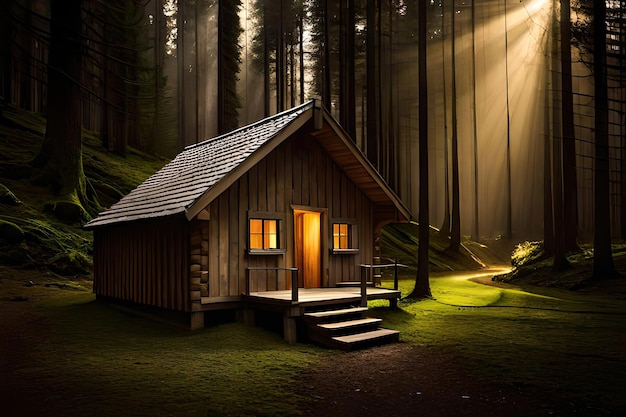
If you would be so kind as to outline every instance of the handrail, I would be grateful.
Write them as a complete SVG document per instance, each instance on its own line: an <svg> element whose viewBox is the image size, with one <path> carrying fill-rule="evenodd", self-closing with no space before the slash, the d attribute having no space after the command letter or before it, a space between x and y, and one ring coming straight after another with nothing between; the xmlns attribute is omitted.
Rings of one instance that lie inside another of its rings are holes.
<svg viewBox="0 0 626 417"><path fill-rule="evenodd" d="M383 268L394 267L394 290L398 290L398 267L408 267L408 265L401 264L396 262L397 263L379 264L360 264L359 266L362 268L368 268L370 275L373 268ZM362 276L363 278L363 274L361 274Z"/></svg>
<svg viewBox="0 0 626 417"><path fill-rule="evenodd" d="M247 267L246 270L247 278L247 282L246 295L250 295L250 271L259 270L276 271L275 278L276 289L278 286L278 271L291 271L291 291L292 289L291 300L293 302L298 302L298 268L296 267L285 268L277 267Z"/></svg>

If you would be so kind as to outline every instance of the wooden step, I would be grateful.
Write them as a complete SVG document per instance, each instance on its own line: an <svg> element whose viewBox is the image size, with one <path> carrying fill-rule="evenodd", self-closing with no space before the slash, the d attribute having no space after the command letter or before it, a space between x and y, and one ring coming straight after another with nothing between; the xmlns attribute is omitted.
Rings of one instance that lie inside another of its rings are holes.
<svg viewBox="0 0 626 417"><path fill-rule="evenodd" d="M368 310L368 307L352 307L350 308L346 308L331 310L304 313L304 317L316 318L320 319L324 318L339 317L344 315L359 314Z"/></svg>
<svg viewBox="0 0 626 417"><path fill-rule="evenodd" d="M367 325L374 324L382 323L382 319L376 318L363 318L359 319L339 322L322 324L319 324L318 327L329 330L338 330Z"/></svg>
<svg viewBox="0 0 626 417"><path fill-rule="evenodd" d="M342 336L333 337L332 340L339 348L346 350L350 350L377 345L395 342L399 340L399 331L382 328L377 329L377 330Z"/></svg>
<svg viewBox="0 0 626 417"><path fill-rule="evenodd" d="M383 319L375 318L361 318L359 319L349 320L330 323L318 324L317 328L311 329L314 331L316 330L321 331L331 336L338 336L351 334L376 329Z"/></svg>

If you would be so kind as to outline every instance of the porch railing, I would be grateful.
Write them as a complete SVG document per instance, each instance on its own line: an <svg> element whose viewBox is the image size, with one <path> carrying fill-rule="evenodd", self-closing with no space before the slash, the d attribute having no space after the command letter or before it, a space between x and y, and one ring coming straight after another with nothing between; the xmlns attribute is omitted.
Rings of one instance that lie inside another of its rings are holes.
<svg viewBox="0 0 626 417"><path fill-rule="evenodd" d="M368 278L370 282L374 282L374 270L379 269L391 268L392 266L394 269L394 290L398 290L398 267L407 267L407 265L402 264L395 262L396 263L380 264L360 264L361 270L361 281L363 281L364 274L367 281Z"/></svg>
<svg viewBox="0 0 626 417"><path fill-rule="evenodd" d="M274 271L275 287L278 290L279 275L279 271L291 271L291 302L298 302L298 268L294 267L289 268L271 267L247 267L246 270L247 278L246 283L247 281L246 295L250 295L251 289L251 271ZM266 279L267 280L269 279L269 273ZM258 287L258 281L257 283L257 289ZM267 287L267 282L266 283L266 289Z"/></svg>

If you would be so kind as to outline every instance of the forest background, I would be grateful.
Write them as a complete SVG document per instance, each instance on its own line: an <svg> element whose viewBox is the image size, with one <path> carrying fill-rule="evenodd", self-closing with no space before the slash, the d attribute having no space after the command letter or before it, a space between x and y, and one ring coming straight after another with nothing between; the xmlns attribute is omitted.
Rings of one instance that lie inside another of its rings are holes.
<svg viewBox="0 0 626 417"><path fill-rule="evenodd" d="M425 25L419 26L418 1L392 0L298 1L123 0L108 2L93 0L14 0L3 2L0 77L2 105L47 116L45 140L28 173L35 183L49 185L62 201L78 202L85 219L105 207L106 184L86 180L82 171L81 131L97 137L106 149L121 156L133 149L170 158L182 148L281 111L318 96L417 218L421 190L428 189L429 222L451 237L452 245L467 236L475 240L499 238L542 240L557 269L566 263L565 254L592 240L597 254L596 276L612 275L611 242L626 235L625 149L624 2L489 1L430 1L423 8ZM420 185L419 141L427 140L428 180ZM419 124L419 93L427 94L428 122ZM425 61L428 90L418 88L418 66ZM420 28L426 34L425 51L418 47Z"/></svg>

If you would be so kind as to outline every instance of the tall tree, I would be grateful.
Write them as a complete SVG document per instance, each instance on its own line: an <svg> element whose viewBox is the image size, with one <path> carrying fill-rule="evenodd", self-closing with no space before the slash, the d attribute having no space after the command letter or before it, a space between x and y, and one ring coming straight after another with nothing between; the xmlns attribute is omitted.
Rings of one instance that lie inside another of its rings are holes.
<svg viewBox="0 0 626 417"><path fill-rule="evenodd" d="M340 122L353 140L356 140L355 95L355 53L355 4L354 0L341 1L340 14L340 89L339 105L341 109L340 116Z"/></svg>
<svg viewBox="0 0 626 417"><path fill-rule="evenodd" d="M552 159L551 168L552 190L551 203L552 212L548 215L552 216L554 241L553 254L553 270L562 270L568 267L569 263L565 255L565 251L564 230L566 226L564 222L563 209L563 192L562 169L562 144L561 135L562 127L561 120L562 112L558 111L554 111L552 115L553 123L551 132L552 148ZM560 85L560 71L556 70L560 56L557 36L552 36L551 55L552 59L551 72L552 87ZM558 22L554 9L551 18L553 35L557 32L555 28ZM552 93L553 100L556 101L558 94Z"/></svg>
<svg viewBox="0 0 626 417"><path fill-rule="evenodd" d="M505 54L505 81L506 103L506 118L507 130L506 153L506 230L505 234L507 238L512 238L512 200L511 155L511 132L510 127L511 123L510 110L509 87L508 50L508 27L507 4L507 0L503 0L504 6L504 32Z"/></svg>
<svg viewBox="0 0 626 417"><path fill-rule="evenodd" d="M426 17L427 11L426 0L419 0L418 5L418 58L419 96L418 100L419 112L419 206L418 222L419 226L418 262L414 289L407 297L420 299L432 296L429 281L429 252L430 228L429 224L428 149L428 104L427 63L427 46L426 42L427 32L426 27L427 21Z"/></svg>
<svg viewBox="0 0 626 417"><path fill-rule="evenodd" d="M366 104L367 108L366 115L366 150L368 158L375 167L378 167L378 143L379 139L378 135L379 129L377 116L379 103L377 93L376 63L379 56L376 46L377 10L377 0L367 0L366 12L367 20L366 45L366 78L366 89L367 99Z"/></svg>
<svg viewBox="0 0 626 417"><path fill-rule="evenodd" d="M616 274L612 254L611 241L610 218L609 158L608 105L606 57L606 3L602 1L595 1L593 8L593 67L595 106L595 120L594 124L595 132L595 149L594 198L594 242L593 279L599 279L613 278Z"/></svg>
<svg viewBox="0 0 626 417"><path fill-rule="evenodd" d="M79 84L82 66L82 44L81 40L82 12L82 0L51 0L50 45L48 67L48 97L46 133L39 153L31 164L39 170L34 182L40 185L50 185L54 193L60 196L63 202L68 202L77 207L90 208L86 190L86 180L83 169L82 156L81 92ZM56 205L54 209L60 209L61 205Z"/></svg>
<svg viewBox="0 0 626 417"><path fill-rule="evenodd" d="M570 0L561 0L560 44L561 48L561 92L562 96L561 105L562 136L563 170L563 208L564 222L569 226L563 229L564 234L563 238L566 252L578 250L577 237L578 220L577 199L576 156L574 121L571 50L571 41Z"/></svg>
<svg viewBox="0 0 626 417"><path fill-rule="evenodd" d="M452 175L452 200L451 223L451 232L449 249L453 251L459 251L461 236L460 217L459 161L458 148L458 131L457 108L456 70L456 51L455 14L456 16L454 1L453 2L451 39L452 71L452 101L451 108L452 122L451 153Z"/></svg>
<svg viewBox="0 0 626 417"><path fill-rule="evenodd" d="M442 71L443 75L442 79L443 93L443 105L444 139L444 162L444 218L440 229L439 234L446 237L450 237L450 191L449 166L448 127L447 96L446 79L447 75L446 71L445 38L445 24L446 10L444 0L441 0L441 38L442 60Z"/></svg>
<svg viewBox="0 0 626 417"><path fill-rule="evenodd" d="M241 0L220 0L219 5L218 30L218 103L218 133L224 133L235 129L238 125L238 108L242 106L236 88L238 71L240 71L240 54L239 37L242 31L238 13L241 6Z"/></svg>
<svg viewBox="0 0 626 417"><path fill-rule="evenodd" d="M478 185L479 181L478 164L478 144L477 121L476 84L476 50L475 46L476 14L475 6L476 0L472 0L471 7L471 23L472 33L471 37L472 47L472 125L473 129L472 133L473 141L473 177L474 205L473 216L472 235L474 241L480 241L479 226L479 200Z"/></svg>

